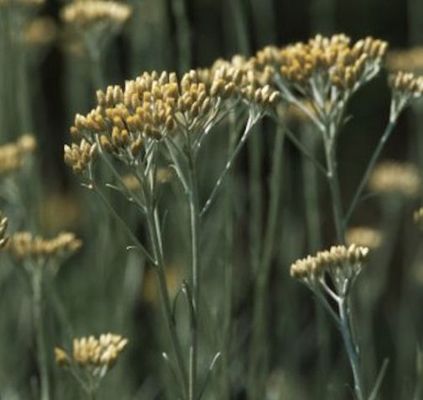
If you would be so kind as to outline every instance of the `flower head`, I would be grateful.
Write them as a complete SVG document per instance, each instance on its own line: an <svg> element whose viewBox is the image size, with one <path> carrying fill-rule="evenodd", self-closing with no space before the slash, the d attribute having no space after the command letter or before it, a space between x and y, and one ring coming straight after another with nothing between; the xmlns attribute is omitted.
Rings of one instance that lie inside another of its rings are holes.
<svg viewBox="0 0 423 400"><path fill-rule="evenodd" d="M26 260L37 262L45 262L54 259L61 259L70 255L77 251L81 247L82 243L73 233L65 232L60 233L55 237L48 239L33 235L29 232L16 232L10 236L6 249L17 261Z"/></svg>
<svg viewBox="0 0 423 400"><path fill-rule="evenodd" d="M106 374L115 364L120 354L124 350L128 343L127 339L119 335L109 333L102 334L98 337L93 336L77 338L73 339L72 351L69 353L65 350L56 346L55 353L56 363L63 368L73 364L86 371L95 379L102 379Z"/></svg>
<svg viewBox="0 0 423 400"><path fill-rule="evenodd" d="M423 76L417 76L410 72L399 71L389 76L389 85L392 92L391 109L391 113L390 117L391 121L395 120L403 109L414 99L422 97L423 93Z"/></svg>
<svg viewBox="0 0 423 400"><path fill-rule="evenodd" d="M12 173L21 169L25 163L31 153L33 153L36 147L36 142L33 136L28 134L25 134L15 142L5 144L0 147L0 175L7 175Z"/></svg>
<svg viewBox="0 0 423 400"><path fill-rule="evenodd" d="M394 161L385 161L378 164L373 171L370 177L368 185L371 190L377 193L384 194L388 194L397 193L407 197L414 197L420 192L421 186L421 178L418 170L414 165L407 163L402 163Z"/></svg>
<svg viewBox="0 0 423 400"><path fill-rule="evenodd" d="M57 27L55 22L52 18L48 17L38 17L28 23L25 29L23 39L25 43L30 46L45 46L49 44L54 41L57 35Z"/></svg>
<svg viewBox="0 0 423 400"><path fill-rule="evenodd" d="M380 70L387 47L386 42L370 37L352 43L349 37L340 34L329 37L318 35L307 42L299 42L285 47L279 48L273 46L267 47L257 53L253 60L257 69L267 73L265 75L273 75L273 81L281 91L284 98L289 102L295 103L302 99L311 101L316 119L333 118L336 113L340 113L347 99L364 84L374 78Z"/></svg>
<svg viewBox="0 0 423 400"><path fill-rule="evenodd" d="M118 27L124 24L129 18L131 14L131 9L128 5L115 1L93 0L88 0L84 1L74 1L64 6L61 13L61 17L65 22L81 29L90 29L99 24L103 24Z"/></svg>
<svg viewBox="0 0 423 400"><path fill-rule="evenodd" d="M423 72L423 47L418 46L409 49L392 51L388 52L387 57L387 65L390 70L396 71L400 71L407 70L415 72Z"/></svg>
<svg viewBox="0 0 423 400"><path fill-rule="evenodd" d="M338 292L343 292L345 283L352 282L358 276L361 271L362 267L367 260L369 249L366 247L356 246L354 243L349 246L333 246L328 250L319 252L315 255L300 259L293 263L290 270L291 276L304 282L310 286L318 286L324 282L326 276L330 277Z"/></svg>
<svg viewBox="0 0 423 400"><path fill-rule="evenodd" d="M370 227L364 226L356 226L358 227L353 227L347 230L346 235L346 240L347 244L355 244L359 246L367 247L373 249L378 248L383 240L382 233L378 230Z"/></svg>
<svg viewBox="0 0 423 400"><path fill-rule="evenodd" d="M144 73L134 80L127 81L124 87L110 86L104 91L97 91L97 107L84 116L78 114L71 130L72 137L81 143L65 147L65 161L77 172L84 171L91 161L92 146L96 144L103 150L129 165L143 165L145 155L157 143L168 137L186 138L187 135L196 136L206 134L220 119L221 115L238 102L253 103L260 109L273 105L278 100L278 93L266 85L262 86L247 70L221 62L207 70L193 70L186 73L179 79L176 73L161 72Z"/></svg>

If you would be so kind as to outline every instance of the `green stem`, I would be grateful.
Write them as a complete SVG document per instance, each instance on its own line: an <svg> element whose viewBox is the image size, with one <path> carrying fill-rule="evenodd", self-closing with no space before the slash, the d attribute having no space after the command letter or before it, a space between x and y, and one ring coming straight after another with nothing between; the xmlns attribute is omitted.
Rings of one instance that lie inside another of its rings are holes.
<svg viewBox="0 0 423 400"><path fill-rule="evenodd" d="M309 250L311 254L317 251L321 248L322 239L320 230L321 224L319 212L319 202L318 177L315 169L311 163L303 157L302 167L304 190L304 194L306 217L309 242ZM317 138L314 132L310 132L304 128L303 135L303 141L307 142L310 152L313 157L316 154Z"/></svg>
<svg viewBox="0 0 423 400"><path fill-rule="evenodd" d="M348 298L344 297L341 297L338 303L340 321L339 325L342 336L352 370L354 382L354 388L357 400L365 400L364 392L359 362L359 353L358 348L354 342L352 329L351 326L351 317L350 312L348 306Z"/></svg>
<svg viewBox="0 0 423 400"><path fill-rule="evenodd" d="M222 347L221 366L222 400L230 400L231 396L230 389L230 360L229 356L231 348L232 330L233 283L234 271L234 266L232 258L233 247L234 219L232 203L232 195L228 190L226 193L224 206L226 262L224 266L224 287L223 310L223 332ZM237 131L235 115L233 112L229 114L229 130L228 156L233 153L236 143ZM227 187L231 187L232 183L232 177L230 174L227 179Z"/></svg>
<svg viewBox="0 0 423 400"><path fill-rule="evenodd" d="M338 172L337 166L336 155L335 143L331 140L329 143L325 143L325 150L327 166L327 177L330 190L332 207L335 227L338 244L345 244L345 235L343 223L343 219L342 202L340 192Z"/></svg>
<svg viewBox="0 0 423 400"><path fill-rule="evenodd" d="M154 258L157 260L158 268L156 268L159 289L163 311L168 327L173 350L175 354L177 365L178 376L184 397L187 398L187 389L188 375L186 369L182 349L177 334L175 321L173 316L170 296L167 285L165 273L164 257L161 248L161 232L157 229L160 225L156 223L157 214L154 210L151 205L148 205L146 215L149 234L152 245L153 253Z"/></svg>
<svg viewBox="0 0 423 400"><path fill-rule="evenodd" d="M192 60L191 48L190 35L190 26L188 18L185 0L171 0L172 10L176 21L177 27L177 36L179 55L179 72L182 73L187 71L190 69Z"/></svg>
<svg viewBox="0 0 423 400"><path fill-rule="evenodd" d="M361 200L362 194L372 171L386 143L394 129L396 125L397 119L389 121L381 138L367 166L363 176L356 190L350 205L347 212L343 224L345 228L347 226L360 200Z"/></svg>
<svg viewBox="0 0 423 400"><path fill-rule="evenodd" d="M50 397L49 386L48 365L44 328L42 306L42 272L40 269L44 266L36 265L33 266L32 277L33 301L34 324L35 328L38 357L38 364L40 375L40 400L49 400Z"/></svg>
<svg viewBox="0 0 423 400"><path fill-rule="evenodd" d="M196 167L193 157L189 157L188 163L190 192L188 194L190 221L191 253L191 281L193 308L194 314L191 324L190 372L189 387L189 400L196 400L197 382L198 347L198 332L197 325L199 309L200 283L199 248L199 239L200 213L198 197L198 187Z"/></svg>
<svg viewBox="0 0 423 400"><path fill-rule="evenodd" d="M231 168L235 159L239 153L246 142L254 126L258 120L260 116L250 114L246 126L242 135L238 143L232 152L231 152L224 169L216 182L210 195L202 209L199 216L203 217L208 211L213 204L216 197L219 192L227 174Z"/></svg>

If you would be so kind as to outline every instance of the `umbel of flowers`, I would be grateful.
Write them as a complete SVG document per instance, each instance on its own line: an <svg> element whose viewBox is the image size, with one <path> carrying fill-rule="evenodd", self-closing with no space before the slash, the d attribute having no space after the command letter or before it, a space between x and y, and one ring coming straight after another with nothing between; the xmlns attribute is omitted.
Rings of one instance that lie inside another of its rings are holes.
<svg viewBox="0 0 423 400"><path fill-rule="evenodd" d="M219 120L223 112L240 100L265 108L274 106L279 98L278 93L269 86L260 86L251 74L244 70L225 66L206 71L189 71L180 80L175 73L145 73L132 81L127 81L124 90L119 86L109 86L105 92L97 91L97 107L85 116L77 115L71 131L72 137L79 143L65 147L65 161L78 173L86 169L91 161L97 146L103 150L129 165L140 163L150 145L167 137L172 138L178 135L189 135L194 145L200 145L199 136L205 135Z"/></svg>
<svg viewBox="0 0 423 400"><path fill-rule="evenodd" d="M72 348L70 352L60 347L54 348L56 363L61 367L69 370L82 387L90 396L94 396L102 380L110 370L114 366L123 350L125 349L128 343L128 339L116 334L109 333L102 334L98 337L93 336L77 338L73 338Z"/></svg>

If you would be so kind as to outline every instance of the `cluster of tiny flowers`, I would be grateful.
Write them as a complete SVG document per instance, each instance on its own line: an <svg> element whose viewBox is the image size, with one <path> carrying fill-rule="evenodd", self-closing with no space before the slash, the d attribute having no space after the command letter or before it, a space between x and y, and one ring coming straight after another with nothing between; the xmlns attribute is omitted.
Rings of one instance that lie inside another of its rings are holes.
<svg viewBox="0 0 423 400"><path fill-rule="evenodd" d="M3 249L7 244L9 240L9 238L6 233L8 225L8 220L0 211L0 249Z"/></svg>
<svg viewBox="0 0 423 400"><path fill-rule="evenodd" d="M377 248L381 245L382 241L382 235L380 231L376 229L370 227L364 226L356 226L358 227L353 227L347 230L346 235L346 242L348 245L353 244L366 247L373 249Z"/></svg>
<svg viewBox="0 0 423 400"><path fill-rule="evenodd" d="M390 70L397 71L406 70L416 72L423 72L423 47L415 47L406 50L394 51L389 52L387 56L387 65Z"/></svg>
<svg viewBox="0 0 423 400"><path fill-rule="evenodd" d="M252 76L249 79L247 70L223 67L214 67L209 71L202 70L185 73L180 80L175 73L144 73L133 81L127 81L123 89L119 86L110 86L104 91L97 91L97 107L89 112L86 116L76 115L74 125L71 129L71 136L80 143L65 147L65 161L77 172L83 172L92 161L96 144L101 146L101 149L130 164L140 163L144 155L143 151L149 143L160 140L167 136L173 136L178 133L193 134L206 132L219 121L219 116L238 100L255 101L260 107L270 106L277 101L278 95L268 86L259 86Z"/></svg>
<svg viewBox="0 0 423 400"><path fill-rule="evenodd" d="M70 145L64 145L64 160L66 164L72 168L73 172L77 174L81 174L91 163L96 153L96 144L94 143L92 144L83 139L77 144L73 143L69 146Z"/></svg>
<svg viewBox="0 0 423 400"><path fill-rule="evenodd" d="M67 23L81 29L89 29L101 23L119 26L123 25L130 18L132 10L130 6L122 3L113 1L91 0L85 1L74 1L65 6L62 10L61 15L62 19Z"/></svg>
<svg viewBox="0 0 423 400"><path fill-rule="evenodd" d="M94 377L101 378L114 366L119 356L128 343L127 339L119 335L109 333L105 334L101 334L98 338L93 336L78 338L73 339L73 348L69 355L63 348L55 347L55 355L56 363L63 368L74 364L84 369Z"/></svg>
<svg viewBox="0 0 423 400"><path fill-rule="evenodd" d="M369 251L367 247L358 246L353 244L348 247L340 245L331 247L330 250L322 251L313 256L309 256L303 259L298 260L292 264L290 270L291 276L304 282L310 285L316 284L319 280L323 279L326 273L332 278L335 284L341 283L348 279L353 279L361 272L362 266L367 259Z"/></svg>
<svg viewBox="0 0 423 400"><path fill-rule="evenodd" d="M413 216L414 222L420 226L421 227L423 227L423 207L415 211Z"/></svg>
<svg viewBox="0 0 423 400"><path fill-rule="evenodd" d="M32 153L33 153L36 147L36 143L35 139L32 135L26 134L19 138L16 142L10 143L0 146L0 175L5 175L18 170L22 168L27 157Z"/></svg>
<svg viewBox="0 0 423 400"><path fill-rule="evenodd" d="M55 237L50 239L46 239L39 236L35 236L28 232L16 232L10 236L6 249L13 257L19 261L21 260L44 261L49 259L67 256L71 255L81 247L82 243L73 233L65 232L60 233Z"/></svg>
<svg viewBox="0 0 423 400"><path fill-rule="evenodd" d="M57 27L55 22L53 18L47 17L39 17L29 22L25 29L23 33L23 40L26 45L35 47L38 46L44 46L48 45L54 41L57 35Z"/></svg>
<svg viewBox="0 0 423 400"><path fill-rule="evenodd" d="M409 72L398 71L390 76L389 81L390 86L393 92L399 95L406 95L417 98L422 96L423 92L423 76L415 76L413 73Z"/></svg>
<svg viewBox="0 0 423 400"><path fill-rule="evenodd" d="M318 35L305 43L301 42L283 48L267 47L257 53L256 58L256 65L263 67L271 66L278 75L287 83L292 85L306 96L314 98L317 90L319 96L325 96L329 98L332 94L334 87L340 91L354 91L360 86L374 77L380 70L387 47L387 43L383 41L369 37L352 44L350 39L342 33L331 37L325 37Z"/></svg>
<svg viewBox="0 0 423 400"><path fill-rule="evenodd" d="M389 78L389 85L392 92L391 115L391 121L395 119L406 105L413 99L420 98L423 94L423 76L415 76L413 73L409 72L398 71L398 72L391 74Z"/></svg>
<svg viewBox="0 0 423 400"><path fill-rule="evenodd" d="M368 185L371 191L382 194L395 193L401 194L407 197L413 197L419 194L421 187L421 178L418 170L414 165L407 163L403 163L392 161L386 161L378 164L375 168L370 177Z"/></svg>

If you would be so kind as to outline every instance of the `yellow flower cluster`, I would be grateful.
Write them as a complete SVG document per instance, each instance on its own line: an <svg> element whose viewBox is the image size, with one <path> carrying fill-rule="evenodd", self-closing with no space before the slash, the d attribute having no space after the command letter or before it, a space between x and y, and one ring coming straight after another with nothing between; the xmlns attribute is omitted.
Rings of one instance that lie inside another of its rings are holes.
<svg viewBox="0 0 423 400"><path fill-rule="evenodd" d="M375 168L370 177L368 185L371 190L377 193L385 194L390 193L398 193L408 197L414 197L420 192L421 186L421 178L418 170L414 165L407 163L402 163L394 161L385 161L378 164Z"/></svg>
<svg viewBox="0 0 423 400"><path fill-rule="evenodd" d="M347 230L346 235L346 244L355 244L359 246L362 246L374 249L379 247L382 241L382 235L380 231L376 229L370 227L364 226L356 226L358 227L353 227Z"/></svg>
<svg viewBox="0 0 423 400"><path fill-rule="evenodd" d="M7 244L9 240L9 238L6 233L8 225L8 221L7 217L3 216L3 215L0 211L0 249L3 249Z"/></svg>
<svg viewBox="0 0 423 400"><path fill-rule="evenodd" d="M55 22L53 18L47 17L39 17L29 22L25 29L23 33L23 39L25 43L30 46L44 46L49 44L54 41L57 35L58 30Z"/></svg>
<svg viewBox="0 0 423 400"><path fill-rule="evenodd" d="M64 160L66 164L72 168L73 172L77 174L81 174L88 166L92 161L95 155L96 151L96 144L91 144L84 139L82 139L79 144L64 145Z"/></svg>
<svg viewBox="0 0 423 400"><path fill-rule="evenodd" d="M395 71L402 70L406 70L416 72L423 72L423 47L415 47L410 49L402 50L392 51L388 53L387 58L387 64L388 68Z"/></svg>
<svg viewBox="0 0 423 400"><path fill-rule="evenodd" d="M340 245L338 246L333 246L328 250L319 252L314 256L309 256L303 259L298 260L292 264L290 270L291 276L295 278L311 284L328 273L335 279L339 277L346 279L354 278L361 270L362 266L367 259L369 251L368 247L363 247L353 244L348 247Z"/></svg>
<svg viewBox="0 0 423 400"><path fill-rule="evenodd" d="M79 249L82 244L81 240L77 239L73 233L65 232L60 233L55 237L51 239L46 239L39 236L35 236L28 232L16 232L10 236L6 249L15 259L20 260L27 259L35 261L45 261L52 258L60 257L70 255Z"/></svg>
<svg viewBox="0 0 423 400"><path fill-rule="evenodd" d="M60 366L68 366L73 363L88 370L94 376L103 377L108 370L115 364L120 354L128 344L128 340L119 335L109 333L102 334L97 338L93 336L78 338L74 339L71 355L61 348L55 347L55 355L56 363Z"/></svg>
<svg viewBox="0 0 423 400"><path fill-rule="evenodd" d="M266 85L261 86L256 78L245 69L226 66L215 67L208 71L204 70L186 72L180 80L175 73L144 73L133 81L128 81L123 89L119 86L110 86L104 91L97 91L97 107L84 116L76 115L74 125L71 129L72 138L80 141L79 145L65 146L65 161L77 172L83 171L90 163L97 143L104 150L125 161L130 164L136 162L147 143L159 140L169 135L184 134L194 134L207 132L219 119L218 117L237 101L254 102L256 106L263 108L273 106L279 99L278 93Z"/></svg>
<svg viewBox="0 0 423 400"><path fill-rule="evenodd" d="M22 167L28 155L35 151L36 143L35 139L32 135L26 134L19 138L16 142L10 143L0 146L0 175L5 175L18 170Z"/></svg>
<svg viewBox="0 0 423 400"><path fill-rule="evenodd" d="M387 47L387 43L383 41L369 37L352 44L350 38L341 34L330 37L325 37L318 35L306 43L300 42L283 48L267 47L257 53L256 58L256 65L262 68L270 66L289 84L293 84L297 88L307 94L317 91L329 92L331 86L343 90L354 90L374 76L380 69Z"/></svg>
<svg viewBox="0 0 423 400"><path fill-rule="evenodd" d="M408 72L399 71L389 76L389 82L390 86L394 93L401 96L421 97L423 93L423 76L416 76L412 73Z"/></svg>
<svg viewBox="0 0 423 400"><path fill-rule="evenodd" d="M129 18L132 11L129 5L113 1L91 0L85 1L74 1L65 6L62 10L61 15L62 19L67 23L82 29L88 29L100 23L116 25L117 26L123 25Z"/></svg>
<svg viewBox="0 0 423 400"><path fill-rule="evenodd" d="M414 222L420 226L421 227L423 227L423 207L414 212L413 219L414 217Z"/></svg>

